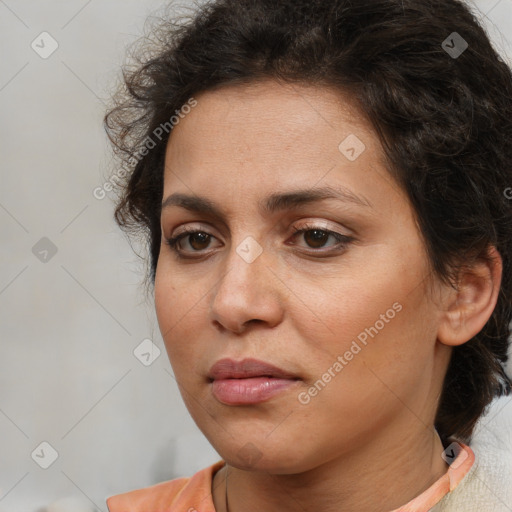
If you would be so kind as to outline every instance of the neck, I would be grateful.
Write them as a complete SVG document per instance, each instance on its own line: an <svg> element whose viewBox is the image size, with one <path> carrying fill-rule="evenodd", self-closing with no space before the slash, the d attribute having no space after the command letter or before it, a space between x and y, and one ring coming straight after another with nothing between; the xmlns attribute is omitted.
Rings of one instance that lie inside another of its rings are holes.
<svg viewBox="0 0 512 512"><path fill-rule="evenodd" d="M403 505L426 490L447 471L448 467L440 456L444 448L437 433L423 429L419 436L403 439L393 445L384 443L385 449L380 449L373 444L337 458L306 472L295 474L272 474L266 471L244 471L227 464L215 475L213 497L216 512L280 512L284 509L291 512L301 512L320 509L324 512L370 512L389 512Z"/></svg>

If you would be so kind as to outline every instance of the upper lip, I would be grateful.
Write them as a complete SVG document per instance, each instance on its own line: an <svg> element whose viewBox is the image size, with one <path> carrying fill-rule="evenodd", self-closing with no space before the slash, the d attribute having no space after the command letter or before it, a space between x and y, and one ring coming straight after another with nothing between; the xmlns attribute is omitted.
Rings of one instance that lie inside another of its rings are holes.
<svg viewBox="0 0 512 512"><path fill-rule="evenodd" d="M220 379L239 379L264 376L287 379L298 379L298 377L288 372L269 363L255 359L250 358L239 361L227 358L224 358L217 361L210 369L208 376L211 380Z"/></svg>

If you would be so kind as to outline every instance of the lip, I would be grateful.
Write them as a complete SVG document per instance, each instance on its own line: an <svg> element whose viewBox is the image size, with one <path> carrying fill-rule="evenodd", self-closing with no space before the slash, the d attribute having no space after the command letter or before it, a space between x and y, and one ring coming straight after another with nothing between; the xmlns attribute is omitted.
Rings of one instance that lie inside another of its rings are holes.
<svg viewBox="0 0 512 512"><path fill-rule="evenodd" d="M217 361L210 369L207 377L212 380L223 379L242 379L254 377L271 377L283 379L297 379L299 378L295 375L269 363L255 359L249 358L238 361L228 358L224 358Z"/></svg>
<svg viewBox="0 0 512 512"><path fill-rule="evenodd" d="M243 405L254 404L266 401L289 388L297 384L300 378L295 375L269 363L254 359L246 359L239 361L225 358L218 361L211 367L208 376L210 380L212 392L215 398L220 402L227 405Z"/></svg>

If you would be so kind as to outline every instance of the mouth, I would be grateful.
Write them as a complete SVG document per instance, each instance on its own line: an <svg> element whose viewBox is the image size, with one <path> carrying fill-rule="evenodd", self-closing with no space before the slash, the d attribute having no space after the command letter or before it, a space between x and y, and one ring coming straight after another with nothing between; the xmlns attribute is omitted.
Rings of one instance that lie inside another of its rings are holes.
<svg viewBox="0 0 512 512"><path fill-rule="evenodd" d="M221 359L214 364L210 370L208 377L214 397L220 402L227 405L243 405L254 404L266 401L288 389L297 385L301 378L287 371L268 363L253 359L245 359L241 361L235 361L231 359Z"/></svg>

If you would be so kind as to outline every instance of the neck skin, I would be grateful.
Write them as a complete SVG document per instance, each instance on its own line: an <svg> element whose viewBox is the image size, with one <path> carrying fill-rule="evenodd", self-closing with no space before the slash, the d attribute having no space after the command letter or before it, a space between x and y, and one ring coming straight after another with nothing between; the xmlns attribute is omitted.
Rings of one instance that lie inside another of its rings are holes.
<svg viewBox="0 0 512 512"><path fill-rule="evenodd" d="M444 448L437 432L423 427L412 436L406 434L394 442L383 436L346 455L337 458L304 473L285 475L272 475L267 472L244 471L227 464L214 475L212 495L216 512L280 512L284 509L290 512L306 512L316 510L327 512L390 512L405 504L426 490L448 470L448 466L441 457ZM226 489L226 473L227 477L228 511L225 504Z"/></svg>

